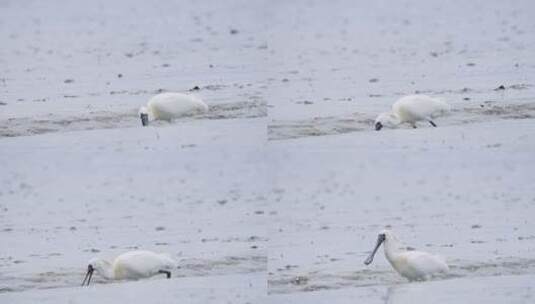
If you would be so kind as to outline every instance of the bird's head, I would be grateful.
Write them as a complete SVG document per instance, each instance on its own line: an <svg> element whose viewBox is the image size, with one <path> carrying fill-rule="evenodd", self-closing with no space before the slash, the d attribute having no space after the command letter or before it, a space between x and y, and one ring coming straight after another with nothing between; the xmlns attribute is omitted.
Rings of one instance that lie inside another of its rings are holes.
<svg viewBox="0 0 535 304"><path fill-rule="evenodd" d="M92 276L94 272L96 272L103 276L107 278L110 277L111 263L103 259L99 258L93 258L88 262L87 271L85 277L83 281L82 286L86 285L88 287Z"/></svg>
<svg viewBox="0 0 535 304"><path fill-rule="evenodd" d="M148 108L143 106L143 107L140 108L138 113L139 113L140 118L142 123L142 126L148 126L149 122L149 118L150 112Z"/></svg>
<svg viewBox="0 0 535 304"><path fill-rule="evenodd" d="M380 231L377 237L376 245L371 253L368 257L364 262L365 266L371 264L376 253L380 246L385 242L387 242L394 239L395 237L390 230L386 229L381 231Z"/></svg>
<svg viewBox="0 0 535 304"><path fill-rule="evenodd" d="M393 128L399 124L399 118L393 113L389 112L385 112L378 115L374 123L374 126L375 130L379 131L380 130L384 127L389 128Z"/></svg>
<svg viewBox="0 0 535 304"><path fill-rule="evenodd" d="M89 286L89 284L90 282L95 269L91 263L89 265L88 263L87 271L81 286ZM87 281L87 285L86 283Z"/></svg>

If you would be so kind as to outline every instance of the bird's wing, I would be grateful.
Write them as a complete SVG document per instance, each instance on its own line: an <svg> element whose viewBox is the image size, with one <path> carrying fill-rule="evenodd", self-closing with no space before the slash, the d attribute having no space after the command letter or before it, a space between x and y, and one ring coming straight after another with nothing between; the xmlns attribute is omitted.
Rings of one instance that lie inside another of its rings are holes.
<svg viewBox="0 0 535 304"><path fill-rule="evenodd" d="M154 270L158 270L163 264L158 254L152 252L146 251L133 251L122 255L118 257L115 261L116 267L120 267L129 271L129 272L141 274L149 273Z"/></svg>
<svg viewBox="0 0 535 304"><path fill-rule="evenodd" d="M180 93L162 93L152 98L149 102L150 107L164 116L168 115L173 116L180 116L195 111L206 111L208 108L206 104L197 96L193 95L188 95Z"/></svg>
<svg viewBox="0 0 535 304"><path fill-rule="evenodd" d="M451 111L451 106L443 100L439 98L433 98L434 108L435 109L431 115L429 116L433 117L445 115Z"/></svg>
<svg viewBox="0 0 535 304"><path fill-rule="evenodd" d="M401 99L393 105L393 110L396 112L404 112L411 116L416 117L420 119L428 119L434 117L439 116L449 111L450 106L443 101L438 99L423 95L411 95Z"/></svg>
<svg viewBox="0 0 535 304"><path fill-rule="evenodd" d="M442 258L425 252L417 251L409 251L404 254L406 254L407 261L409 265L414 265L421 271L428 273L439 272L449 270L447 265Z"/></svg>

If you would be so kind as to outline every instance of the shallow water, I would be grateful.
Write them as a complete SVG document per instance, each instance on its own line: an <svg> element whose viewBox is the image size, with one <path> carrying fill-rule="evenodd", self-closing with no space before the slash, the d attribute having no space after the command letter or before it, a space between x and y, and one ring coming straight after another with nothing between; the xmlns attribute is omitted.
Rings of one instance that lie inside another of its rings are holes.
<svg viewBox="0 0 535 304"><path fill-rule="evenodd" d="M257 256L236 256L222 257L218 260L201 259L172 257L179 260L179 266L175 269L171 270L173 278L192 277L204 277L233 274L247 274L264 272L266 265L266 255L259 255ZM68 288L79 287L84 277L85 273L83 267L75 268L59 268L55 271L51 271L34 273L0 274L0 293L15 292L20 292L39 289L64 288ZM112 281L106 280L97 274L91 280L92 285L119 283L117 281ZM164 276L151 278L150 280L162 279ZM46 261L47 257L38 257ZM32 263L31 259L25 262Z"/></svg>
<svg viewBox="0 0 535 304"><path fill-rule="evenodd" d="M151 128L131 128L112 130L93 130L81 138L78 131L2 139L2 189L0 193L0 230L3 244L0 256L0 290L4 292L63 287L77 287L81 282L90 258L97 256L109 259L126 251L140 249L169 253L178 261L179 267L172 274L177 278L256 273L266 270L267 240L264 221L269 215L263 182L251 186L248 181L266 174L262 146L264 141L263 128L255 128L250 120L215 120L198 124L178 125L172 128L160 128L157 132ZM229 135L245 128L240 134L247 143L235 148L229 144L233 139ZM192 133L199 134L194 138L182 135ZM102 283L97 275L95 282Z"/></svg>
<svg viewBox="0 0 535 304"><path fill-rule="evenodd" d="M354 113L341 116L321 117L299 120L280 120L282 121L273 120L268 127L268 136L269 140L281 140L312 136L317 136L334 135L354 132L369 131L374 131L373 127L375 118L375 114L358 113ZM535 103L531 102L535 97L518 100L508 99L509 104L504 104L494 101L486 101L480 104L474 105L458 105L446 116L435 119L434 122L441 127L494 121L506 119L514 120L519 119L531 119L535 118ZM431 127L427 122L419 122L417 127ZM409 124L402 125L398 128L412 128Z"/></svg>
<svg viewBox="0 0 535 304"><path fill-rule="evenodd" d="M393 269L386 268L382 270L372 269L365 269L357 271L350 271L330 272L330 269L336 260L344 260L331 257L330 262L325 262L323 270L308 272L295 265L288 265L281 269L277 269L273 280L268 281L270 294L289 294L297 292L308 292L326 290L334 290L344 288L354 288L404 284L409 282L395 273ZM499 258L495 261L479 262L454 260L456 261L448 261L451 271L447 274L440 275L429 281L439 282L445 280L453 279L468 278L475 279L483 277L496 277L516 275L533 275L535 272L535 259L522 259L512 257L508 258ZM356 265L358 260L362 256L358 255L355 259ZM321 263L316 263L315 266L321 267ZM351 258L351 254L347 254L347 258Z"/></svg>
<svg viewBox="0 0 535 304"><path fill-rule="evenodd" d="M275 141L270 149L272 161L281 167L274 178L275 185L270 196L279 211L277 218L270 230L270 253L268 262L269 294L283 294L360 287L399 284L407 282L392 269L380 250L373 264L366 267L363 262L375 243L377 233L386 227L390 227L407 246L444 256L452 271L442 280L478 278L489 276L520 275L532 275L535 271L532 253L535 243L530 223L534 213L534 197L529 185L523 181L530 179L533 171L531 164L534 128L530 120L502 121L436 128L346 134L329 138L315 137L290 141Z"/></svg>
<svg viewBox="0 0 535 304"><path fill-rule="evenodd" d="M61 116L50 114L43 117L36 117L10 118L0 122L0 137L9 137L35 135L56 132L77 131L99 129L109 129L135 127L142 126L137 114L139 109L133 109L125 113L99 112L92 111L87 113L82 117L70 116ZM217 104L210 107L208 112L203 114L187 116L170 122L158 121L152 122L151 125L158 126L162 126L195 120L204 119L229 119L252 118L261 118L266 116L266 106L261 102L235 102L237 103Z"/></svg>
<svg viewBox="0 0 535 304"><path fill-rule="evenodd" d="M260 68L253 64L266 52L266 39L260 33L265 25L257 17L261 4L236 1L223 4L216 1L201 4L192 2L164 2L149 6L142 1L97 2L75 5L67 1L57 0L51 3L4 1L0 13L0 40L3 46L0 52L0 137L40 134L54 132L133 127L140 126L137 110L156 94L171 91L199 94L212 109L207 115L194 118L226 119L261 117L266 115L265 99L266 81ZM61 15L56 8L61 6Z"/></svg>
<svg viewBox="0 0 535 304"><path fill-rule="evenodd" d="M264 302L304 303L323 303L334 300L338 303L353 303L357 302L376 303L450 303L454 302L469 303L479 302L490 303L530 303L533 298L533 289L530 283L534 275L519 275L509 276L496 276L468 278L460 278L447 280L397 284L328 290L295 294L282 294L272 295Z"/></svg>

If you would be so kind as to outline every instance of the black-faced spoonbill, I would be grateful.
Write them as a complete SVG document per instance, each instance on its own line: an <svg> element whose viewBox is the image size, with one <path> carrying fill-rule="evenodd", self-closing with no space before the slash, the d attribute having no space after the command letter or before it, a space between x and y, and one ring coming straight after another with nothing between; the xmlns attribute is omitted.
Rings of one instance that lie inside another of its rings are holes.
<svg viewBox="0 0 535 304"><path fill-rule="evenodd" d="M116 257L113 262L98 258L91 259L87 268L87 272L83 281L82 286L87 282L87 287L89 284L94 271L108 280L132 280L151 277L160 274L165 274L167 278L171 278L171 269L176 268L176 262L171 258L164 254L160 254L149 251L130 251Z"/></svg>
<svg viewBox="0 0 535 304"><path fill-rule="evenodd" d="M402 244L389 230L384 230L379 233L376 245L369 257L364 261L365 265L371 264L376 253L381 244L384 243L384 251L387 259L395 270L402 276L412 281L417 280L427 280L435 274L449 272L449 267L441 257L424 252L407 250L407 247Z"/></svg>
<svg viewBox="0 0 535 304"><path fill-rule="evenodd" d="M141 120L143 126L147 126L151 120L165 120L169 121L182 116L205 112L208 110L208 106L203 101L200 97L191 94L175 93L167 92L169 93L162 93L155 96L150 99L146 107L144 106L140 108L139 113Z"/></svg>
<svg viewBox="0 0 535 304"><path fill-rule="evenodd" d="M401 98L392 105L392 111L379 114L374 123L375 130L380 130L384 127L394 128L403 123L408 123L414 128L416 128L416 121L427 121L434 127L438 126L431 120L450 112L450 106L445 102L439 99L430 97L425 95L410 95Z"/></svg>

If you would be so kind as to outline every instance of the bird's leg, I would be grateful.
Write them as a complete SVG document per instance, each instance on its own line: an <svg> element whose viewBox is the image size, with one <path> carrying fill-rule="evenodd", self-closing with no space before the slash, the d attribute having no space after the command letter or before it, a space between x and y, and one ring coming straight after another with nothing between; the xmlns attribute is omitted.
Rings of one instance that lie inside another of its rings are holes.
<svg viewBox="0 0 535 304"><path fill-rule="evenodd" d="M167 279L171 278L171 272L167 270L159 270L158 273L165 274L166 274Z"/></svg>
<svg viewBox="0 0 535 304"><path fill-rule="evenodd" d="M434 127L438 127L437 126L432 120L428 120L430 124Z"/></svg>

